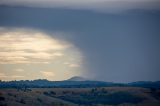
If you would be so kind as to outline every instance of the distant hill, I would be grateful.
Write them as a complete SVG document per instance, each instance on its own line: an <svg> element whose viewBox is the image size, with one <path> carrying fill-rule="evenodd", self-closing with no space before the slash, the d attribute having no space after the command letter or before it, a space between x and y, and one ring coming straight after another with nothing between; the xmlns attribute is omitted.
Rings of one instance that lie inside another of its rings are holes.
<svg viewBox="0 0 160 106"><path fill-rule="evenodd" d="M80 77L73 77L67 80L61 81L49 81L45 79L29 80L12 81L1 81L0 84L0 88L6 88L21 87L28 87L32 88L41 87L82 87L80 88L85 87L83 88L90 87L95 87L110 86L114 85L115 84L110 82L96 81L90 81Z"/></svg>
<svg viewBox="0 0 160 106"><path fill-rule="evenodd" d="M129 83L126 85L132 86L141 87L150 88L148 87L156 88L160 88L160 81L154 81L156 82L148 81L138 81L136 82Z"/></svg>
<svg viewBox="0 0 160 106"><path fill-rule="evenodd" d="M75 77L72 77L66 81L87 81L88 79L78 76L73 76Z"/></svg>
<svg viewBox="0 0 160 106"><path fill-rule="evenodd" d="M73 77L67 80L59 81L49 81L45 79L29 80L12 81L0 81L0 88L9 88L26 87L34 88L39 87L39 88L43 87L47 87L45 88L50 87L78 87L82 88L91 87L100 87L117 86L130 86L137 87L154 88L160 88L160 81L153 82L149 81L141 81L129 83L115 83L111 82L97 81L89 80L82 77L76 76L74 77Z"/></svg>

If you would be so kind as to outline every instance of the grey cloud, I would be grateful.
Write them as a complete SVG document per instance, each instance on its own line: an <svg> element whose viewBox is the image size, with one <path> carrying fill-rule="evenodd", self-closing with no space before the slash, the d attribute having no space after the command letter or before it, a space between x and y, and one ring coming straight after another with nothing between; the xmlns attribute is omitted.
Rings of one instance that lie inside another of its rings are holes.
<svg viewBox="0 0 160 106"><path fill-rule="evenodd" d="M0 26L5 27L27 27L34 28L46 31L49 33L60 32L70 32L74 34L70 38L69 34L62 36L74 44L78 48L82 51L85 56L86 60L86 66L88 69L84 75L85 76L90 77L94 76L98 80L125 82L140 80L160 80L159 75L160 77L160 55L159 57L160 51L160 36L160 11L152 11L140 10L142 11L135 10L129 11L125 13L121 14L113 14L107 13L105 14L88 11L80 10L60 9L50 8L35 8L13 7L6 7L4 6L0 8Z"/></svg>
<svg viewBox="0 0 160 106"><path fill-rule="evenodd" d="M33 0L1 0L0 3L2 5L7 5L22 6L37 7L58 8L62 8L79 9L84 9L96 11L105 12L114 12L127 10L132 9L151 9L153 10L158 9L159 11L160 7L160 1L158 0Z"/></svg>

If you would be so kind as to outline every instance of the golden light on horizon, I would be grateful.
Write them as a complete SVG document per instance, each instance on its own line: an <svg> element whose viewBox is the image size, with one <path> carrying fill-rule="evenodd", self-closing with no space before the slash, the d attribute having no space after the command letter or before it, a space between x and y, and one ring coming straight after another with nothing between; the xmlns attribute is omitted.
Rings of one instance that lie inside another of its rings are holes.
<svg viewBox="0 0 160 106"><path fill-rule="evenodd" d="M18 28L10 29L4 28L0 28L0 76L1 80L5 80L24 79L29 79L44 78L52 80L59 80L64 79L77 74L79 74L82 72L76 72L73 70L80 70L82 61L82 57L83 57L79 50L72 44L71 43L61 39L57 39L53 36L43 32L35 30ZM28 72L32 74L24 74ZM64 64L64 63L68 63L69 64ZM13 70L17 70L18 71L13 71Z"/></svg>

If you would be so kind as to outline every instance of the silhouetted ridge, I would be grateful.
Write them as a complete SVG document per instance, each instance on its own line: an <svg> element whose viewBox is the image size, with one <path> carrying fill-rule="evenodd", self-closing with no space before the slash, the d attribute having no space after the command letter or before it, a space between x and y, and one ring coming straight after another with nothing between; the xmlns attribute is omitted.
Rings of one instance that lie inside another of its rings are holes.
<svg viewBox="0 0 160 106"><path fill-rule="evenodd" d="M34 88L41 87L47 87L45 88L50 87L100 87L117 86L130 86L137 87L154 88L160 88L160 81L153 82L149 81L140 81L129 83L116 83L100 81L86 80L87 79L80 77L76 76L74 77L73 77L67 80L61 81L49 81L45 79L28 80L12 81L0 81L0 88L9 88L26 87Z"/></svg>
<svg viewBox="0 0 160 106"><path fill-rule="evenodd" d="M66 81L87 81L87 79L79 76L75 76L73 77L72 77Z"/></svg>

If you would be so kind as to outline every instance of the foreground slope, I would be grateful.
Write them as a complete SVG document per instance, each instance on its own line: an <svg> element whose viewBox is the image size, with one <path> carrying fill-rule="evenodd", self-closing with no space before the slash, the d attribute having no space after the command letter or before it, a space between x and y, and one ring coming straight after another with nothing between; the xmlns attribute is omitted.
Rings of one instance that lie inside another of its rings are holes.
<svg viewBox="0 0 160 106"><path fill-rule="evenodd" d="M26 88L20 89L10 88L6 88L0 89L0 106L160 106L160 89L133 87L98 87L94 88L30 88L32 89Z"/></svg>

